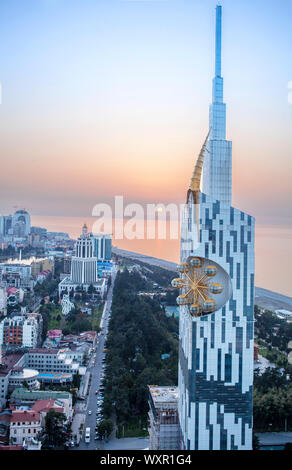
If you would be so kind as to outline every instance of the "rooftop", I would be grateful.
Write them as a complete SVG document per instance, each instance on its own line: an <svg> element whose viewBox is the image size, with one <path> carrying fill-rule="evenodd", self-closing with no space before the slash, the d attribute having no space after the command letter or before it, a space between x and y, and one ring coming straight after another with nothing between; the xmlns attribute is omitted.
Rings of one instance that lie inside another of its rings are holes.
<svg viewBox="0 0 292 470"><path fill-rule="evenodd" d="M57 354L59 350L59 348L54 348L56 349L29 349L29 353L40 354Z"/></svg>
<svg viewBox="0 0 292 470"><path fill-rule="evenodd" d="M4 355L2 358L2 366L0 366L0 376L6 376L8 372L10 372L17 364L23 356L23 354L12 354L8 355Z"/></svg>
<svg viewBox="0 0 292 470"><path fill-rule="evenodd" d="M69 392L61 391L30 391L25 388L17 388L12 392L11 397L11 401L16 399L28 400L35 401L42 399L51 399L49 398L58 399L69 399L71 395Z"/></svg>
<svg viewBox="0 0 292 470"><path fill-rule="evenodd" d="M178 400L178 387L168 386L163 386L149 385L149 390L151 394L153 400L155 404L164 403L171 403L176 404Z"/></svg>
<svg viewBox="0 0 292 470"><path fill-rule="evenodd" d="M34 404L33 409L36 412L47 412L51 410L52 409L59 412L63 412L63 408L55 405L55 400L52 398L50 399L39 400Z"/></svg>
<svg viewBox="0 0 292 470"><path fill-rule="evenodd" d="M40 414L37 412L33 410L26 410L22 411L16 410L17 411L12 411L11 422L39 422L40 420Z"/></svg>

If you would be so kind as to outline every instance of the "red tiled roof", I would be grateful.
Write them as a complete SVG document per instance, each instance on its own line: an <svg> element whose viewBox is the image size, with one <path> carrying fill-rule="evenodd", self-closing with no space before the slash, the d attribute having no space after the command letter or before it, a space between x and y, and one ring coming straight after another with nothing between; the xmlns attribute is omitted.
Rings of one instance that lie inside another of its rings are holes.
<svg viewBox="0 0 292 470"><path fill-rule="evenodd" d="M29 349L29 353L48 354L56 354L59 350L59 348L55 348L57 349Z"/></svg>
<svg viewBox="0 0 292 470"><path fill-rule="evenodd" d="M47 336L50 337L58 337L62 336L62 330L56 329L52 329L54 330L50 330L47 332Z"/></svg>
<svg viewBox="0 0 292 470"><path fill-rule="evenodd" d="M8 355L4 355L2 358L2 369L0 366L0 376L6 376L9 371L14 367L21 358L24 355L22 354L12 354Z"/></svg>
<svg viewBox="0 0 292 470"><path fill-rule="evenodd" d="M16 410L14 411L12 411L11 423L16 422L39 422L40 420L40 413L33 410L26 410L22 411Z"/></svg>
<svg viewBox="0 0 292 470"><path fill-rule="evenodd" d="M23 450L23 446L21 445L0 445L0 450Z"/></svg>
<svg viewBox="0 0 292 470"><path fill-rule="evenodd" d="M8 287L7 289L7 293L10 294L15 294L20 290L14 287Z"/></svg>
<svg viewBox="0 0 292 470"><path fill-rule="evenodd" d="M57 412L63 412L63 408L61 407L54 406L55 400L53 399L47 399L43 400L40 400L36 401L33 407L33 410L37 412L47 412L51 410L52 409Z"/></svg>

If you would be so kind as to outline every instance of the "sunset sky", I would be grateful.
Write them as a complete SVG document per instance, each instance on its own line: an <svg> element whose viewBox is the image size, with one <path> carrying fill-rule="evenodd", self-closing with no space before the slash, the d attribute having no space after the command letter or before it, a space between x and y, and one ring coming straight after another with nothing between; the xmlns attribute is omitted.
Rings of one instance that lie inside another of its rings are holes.
<svg viewBox="0 0 292 470"><path fill-rule="evenodd" d="M211 98L211 81L214 74L214 54L215 2L210 0L143 0L1 0L0 5L0 78L2 85L2 104L0 108L0 141L1 163L0 190L0 213L13 212L13 206L24 207L33 215L89 216L95 203L111 202L114 195L124 195L127 201L146 202L183 202L194 162L208 128L208 108ZM259 223L292 224L291 198L292 140L292 105L288 103L288 82L292 80L292 31L291 27L292 5L291 0L224 0L223 4L223 66L228 136L233 142L233 204L256 216Z"/></svg>

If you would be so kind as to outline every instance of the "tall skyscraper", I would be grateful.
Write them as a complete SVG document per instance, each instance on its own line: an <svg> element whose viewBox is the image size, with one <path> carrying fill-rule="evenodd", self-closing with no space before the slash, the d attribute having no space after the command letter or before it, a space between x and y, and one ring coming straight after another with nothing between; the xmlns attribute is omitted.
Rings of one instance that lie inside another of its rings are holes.
<svg viewBox="0 0 292 470"><path fill-rule="evenodd" d="M99 261L111 261L112 259L112 236L108 234L94 234L95 242L95 249L96 257L97 257Z"/></svg>
<svg viewBox="0 0 292 470"><path fill-rule="evenodd" d="M24 237L28 236L30 232L31 222L29 213L26 210L22 209L21 210L17 210L14 214L12 218L12 225L13 231L15 236Z"/></svg>
<svg viewBox="0 0 292 470"><path fill-rule="evenodd" d="M231 206L232 174L232 143L226 140L226 106L223 102L223 79L221 75L221 50L222 6L216 6L216 44L215 77L213 81L213 101L210 107L210 131L201 151L192 176L187 196L187 203L182 223L180 279L173 280L173 285L182 291L178 299L180 307L179 394L179 404L180 448L194 450L252 449L253 339L254 281L254 219L249 215ZM203 191L201 191L201 176L203 176Z"/></svg>

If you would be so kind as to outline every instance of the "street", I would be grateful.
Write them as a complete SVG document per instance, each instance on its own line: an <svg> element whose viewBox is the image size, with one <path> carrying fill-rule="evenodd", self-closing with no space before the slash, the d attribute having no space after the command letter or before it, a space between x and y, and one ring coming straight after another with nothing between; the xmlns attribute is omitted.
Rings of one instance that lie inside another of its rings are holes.
<svg viewBox="0 0 292 470"><path fill-rule="evenodd" d="M94 450L101 447L101 443L103 446L103 441L99 441L95 440L96 415L97 405L97 399L96 390L99 390L101 380L101 376L103 372L102 361L105 356L104 349L108 330L109 314L111 308L113 291L114 284L117 273L116 267L112 277L112 283L109 289L100 325L102 329L95 352L91 358L89 364L87 371L91 374L91 383L88 396L86 402L78 403L79 414L78 418L80 422L84 422L84 415L85 417L85 421L83 429L83 434L79 446L74 448L74 450ZM84 438L86 427L90 427L91 434L90 443L85 443ZM83 413L79 411L83 408L84 409ZM90 410L92 414L88 414ZM81 419L83 414L83 419Z"/></svg>

